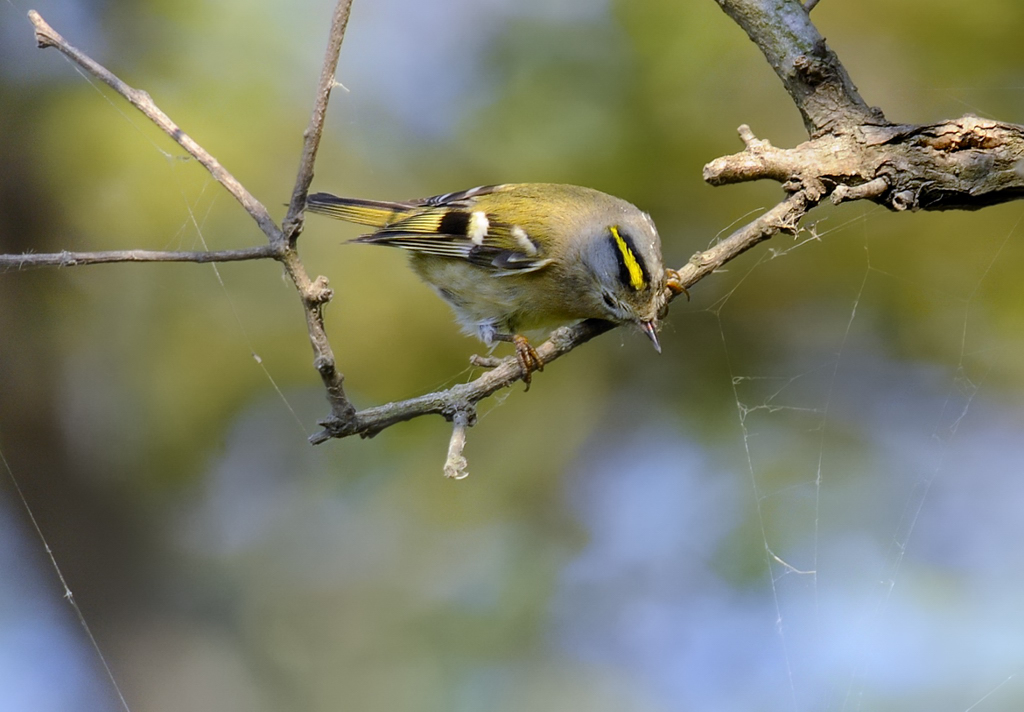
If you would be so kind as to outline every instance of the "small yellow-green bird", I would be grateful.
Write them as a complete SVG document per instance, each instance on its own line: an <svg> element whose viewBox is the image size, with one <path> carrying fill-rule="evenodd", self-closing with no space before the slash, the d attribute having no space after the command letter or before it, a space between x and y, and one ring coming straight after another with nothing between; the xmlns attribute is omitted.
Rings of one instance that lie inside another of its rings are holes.
<svg viewBox="0 0 1024 712"><path fill-rule="evenodd" d="M497 340L513 342L528 385L531 372L543 365L523 333L592 318L639 326L660 353L657 322L666 309L666 279L658 233L650 216L625 200L588 188L561 184L529 183L485 186L407 202L387 202L338 197L327 193L311 194L306 201L309 211L376 229L353 242L391 246L409 251L411 268L448 303L467 332L474 333L488 346Z"/></svg>

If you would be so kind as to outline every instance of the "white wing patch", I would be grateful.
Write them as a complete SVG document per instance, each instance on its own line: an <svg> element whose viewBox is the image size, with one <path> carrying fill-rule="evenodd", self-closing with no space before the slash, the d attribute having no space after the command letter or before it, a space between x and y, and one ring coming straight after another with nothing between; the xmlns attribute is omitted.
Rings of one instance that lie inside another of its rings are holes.
<svg viewBox="0 0 1024 712"><path fill-rule="evenodd" d="M483 211L474 211L471 215L467 231L467 235L472 243L478 246L482 246L490 225L489 221L486 215Z"/></svg>
<svg viewBox="0 0 1024 712"><path fill-rule="evenodd" d="M527 255L531 257L536 256L538 252L537 247L529 237L525 230L518 225L514 225L511 229L511 234L516 241L519 248Z"/></svg>

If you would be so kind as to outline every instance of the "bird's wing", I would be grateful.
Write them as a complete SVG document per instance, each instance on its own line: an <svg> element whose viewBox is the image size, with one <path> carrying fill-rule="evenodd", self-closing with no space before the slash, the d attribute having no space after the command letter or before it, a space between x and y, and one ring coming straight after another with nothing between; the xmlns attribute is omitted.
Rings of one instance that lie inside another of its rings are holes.
<svg viewBox="0 0 1024 712"><path fill-rule="evenodd" d="M373 204L373 210L390 210L388 222L375 232L355 238L355 242L384 245L409 250L417 253L464 260L476 265L494 270L496 277L539 270L551 264L551 258L525 227L509 221L509 215L497 217L488 209L495 201L486 197L501 191L504 186L484 186L466 191L446 194L404 204Z"/></svg>

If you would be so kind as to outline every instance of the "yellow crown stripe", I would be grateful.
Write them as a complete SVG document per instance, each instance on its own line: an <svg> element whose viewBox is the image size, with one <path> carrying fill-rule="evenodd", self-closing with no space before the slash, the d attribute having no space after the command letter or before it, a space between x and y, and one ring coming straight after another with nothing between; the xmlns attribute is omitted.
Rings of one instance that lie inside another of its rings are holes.
<svg viewBox="0 0 1024 712"><path fill-rule="evenodd" d="M616 226L611 226L611 233L620 252L625 266L629 274L630 284L635 290L640 291L646 287L642 268L630 248L620 234Z"/></svg>

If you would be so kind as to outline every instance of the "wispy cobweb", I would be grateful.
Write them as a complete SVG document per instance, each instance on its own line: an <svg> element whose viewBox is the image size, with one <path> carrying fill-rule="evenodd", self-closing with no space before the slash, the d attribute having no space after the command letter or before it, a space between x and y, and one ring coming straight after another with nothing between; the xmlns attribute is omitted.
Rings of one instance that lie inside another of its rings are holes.
<svg viewBox="0 0 1024 712"><path fill-rule="evenodd" d="M1000 404L997 392L985 389L988 367L981 355L997 337L978 326L986 321L978 297L1017 225L995 247L988 265L956 285L945 285L954 295L939 295L927 284L911 297L959 305L952 318L946 310L939 317L960 322L946 337L957 357L946 364L895 358L877 333L886 313L879 302L897 279L906 290L905 277L873 265L872 219L850 221L863 244L862 264L846 266L861 277L843 304L822 306L831 325L812 339L793 336L793 332L815 333L813 316L801 329L781 329L774 337L795 347L751 373L734 364L750 361L734 344L729 310L733 291L744 288L744 278L714 308L732 381L740 440L764 551L767 590L775 610L778 646L793 709L869 709L896 694L924 702L957 691L963 701L949 708L971 709L992 695L1021 694L1010 683L1021 664L1024 644L1008 645L998 620L1012 614L1006 595L991 592L953 595L954 590L983 583L991 572L974 579L960 570L948 545L970 557L989 558L990 544L967 545L981 531L1000 528L1009 541L1020 526L997 514L1018 487L1007 466L1024 452L1005 435L1020 420ZM971 517L963 510L984 493L991 499ZM796 239L795 246L807 250L808 239ZM934 605L934 597L961 599ZM786 257L794 248L784 248L772 254ZM754 270L772 269L763 258ZM938 509L961 509L940 517ZM948 641L928 644L929 637Z"/></svg>

